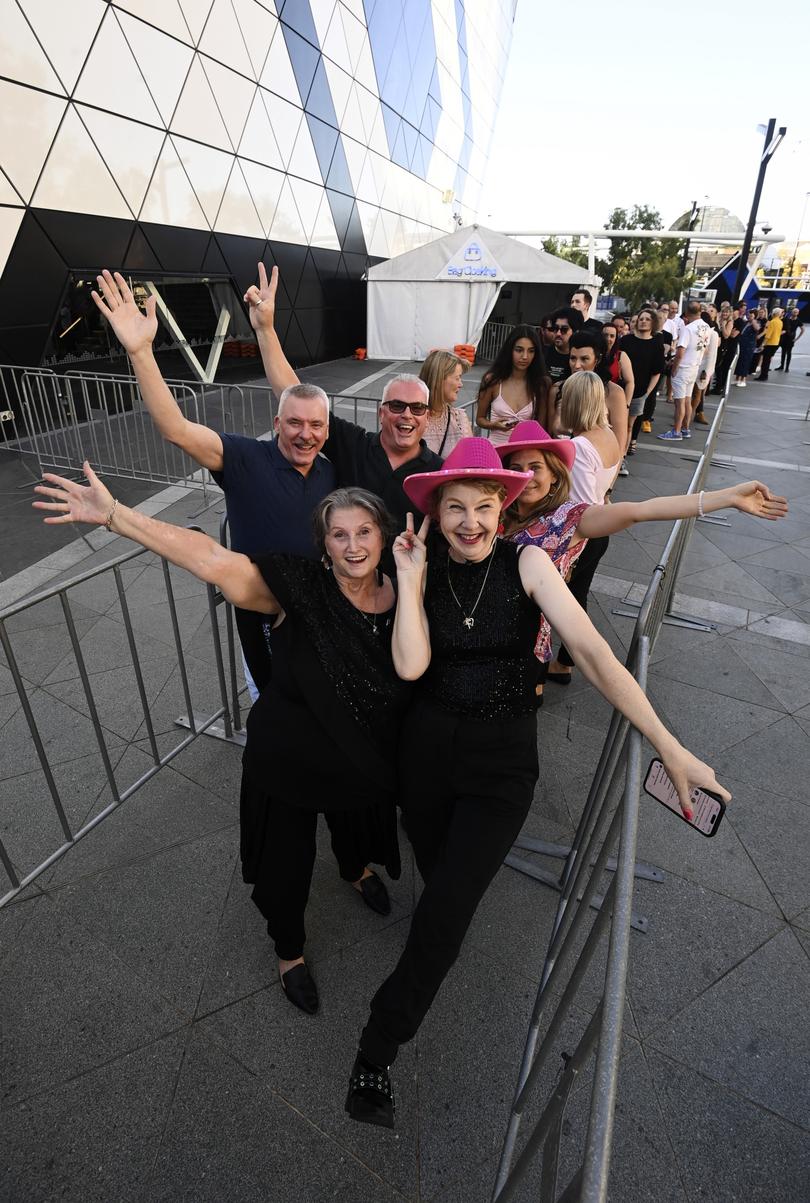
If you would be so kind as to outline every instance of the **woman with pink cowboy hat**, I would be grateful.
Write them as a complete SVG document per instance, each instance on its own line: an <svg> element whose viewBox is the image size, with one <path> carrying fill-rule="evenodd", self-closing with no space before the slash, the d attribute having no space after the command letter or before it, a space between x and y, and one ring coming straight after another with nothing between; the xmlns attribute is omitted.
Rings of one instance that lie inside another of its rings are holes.
<svg viewBox="0 0 810 1203"><path fill-rule="evenodd" d="M502 533L504 537L520 545L531 544L546 551L562 576L566 579L588 539L605 537L627 529L638 522L675 520L727 508L735 508L756 517L773 520L788 512L785 498L773 496L765 484L752 480L730 488L693 495L681 495L653 498L643 502L600 505L570 500L572 470L576 455L576 444L570 439L554 439L536 421L525 421L515 427L506 443L495 448L504 465L512 471L533 473L533 478L504 512ZM543 665L539 675L543 681L551 658L551 628L543 615L534 652ZM543 686L541 682L537 687L538 696L542 697Z"/></svg>
<svg viewBox="0 0 810 1203"><path fill-rule="evenodd" d="M659 720L638 684L619 662L573 598L549 556L536 546L520 546L497 538L503 514L533 479L533 474L505 468L490 441L480 438L462 439L439 470L407 477L403 486L415 508L429 515L416 534L411 520L393 545L398 577L398 600L392 640L393 663L400 677L417 683L400 727L399 800L424 886L398 966L375 993L350 1080L345 1110L356 1120L392 1128L395 1104L388 1070L401 1045L413 1038L459 952L474 912L524 823L538 777L534 649L541 609L572 648L585 675L653 744L676 785L684 814L691 815L689 788L699 785L729 797L712 770L680 745ZM439 530L425 545L431 519Z"/></svg>

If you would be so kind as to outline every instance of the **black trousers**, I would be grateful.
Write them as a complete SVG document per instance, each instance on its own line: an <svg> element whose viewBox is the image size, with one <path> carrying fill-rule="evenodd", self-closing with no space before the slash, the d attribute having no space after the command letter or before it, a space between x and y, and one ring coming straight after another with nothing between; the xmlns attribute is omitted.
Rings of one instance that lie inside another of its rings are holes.
<svg viewBox="0 0 810 1203"><path fill-rule="evenodd" d="M284 805L274 800L269 800L263 849L252 899L267 922L268 933L274 941L277 956L284 960L294 960L302 956L306 938L304 914L308 900L316 853L317 811ZM324 816L330 831L331 845L343 880L352 882L361 878L366 862L363 849L359 847L350 812L326 812Z"/></svg>
<svg viewBox="0 0 810 1203"><path fill-rule="evenodd" d="M785 339L784 335L780 343L782 353L778 369L789 370L794 343L794 339Z"/></svg>
<svg viewBox="0 0 810 1203"><path fill-rule="evenodd" d="M583 609L587 612L587 599L595 572L601 559L606 552L609 542L609 536L595 539L589 539L585 547L575 564L568 585L570 591ZM561 644L557 658L561 664L568 666L574 666L574 661L565 646Z"/></svg>
<svg viewBox="0 0 810 1203"><path fill-rule="evenodd" d="M758 378L763 381L768 379L770 365L777 349L777 345L765 345L762 350L761 366Z"/></svg>
<svg viewBox="0 0 810 1203"><path fill-rule="evenodd" d="M455 714L421 701L409 711L401 742L404 753L401 776L403 817L425 885L414 914L406 946L394 971L375 994L360 1044L361 1053L374 1064L391 1065L401 1044L413 1038L457 956L476 909L520 831L531 804L538 773L535 711L519 717L484 722Z"/></svg>

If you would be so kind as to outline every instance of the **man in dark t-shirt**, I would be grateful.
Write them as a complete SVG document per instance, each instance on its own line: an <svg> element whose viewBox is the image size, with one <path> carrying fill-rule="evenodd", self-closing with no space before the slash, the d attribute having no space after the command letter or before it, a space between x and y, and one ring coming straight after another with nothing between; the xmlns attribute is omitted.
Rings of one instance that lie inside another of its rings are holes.
<svg viewBox="0 0 810 1203"><path fill-rule="evenodd" d="M571 335L582 329L583 319L580 311L570 307L565 307L555 310L550 319L554 330L554 346L547 349L544 355L548 373L554 383L558 384L570 376L569 349Z"/></svg>
<svg viewBox="0 0 810 1203"><path fill-rule="evenodd" d="M586 289L579 289L573 293L570 302L570 307L580 312L582 316L583 321L581 329L592 329L597 331L601 330L602 323L597 319L588 317L590 312L593 300L592 294Z"/></svg>

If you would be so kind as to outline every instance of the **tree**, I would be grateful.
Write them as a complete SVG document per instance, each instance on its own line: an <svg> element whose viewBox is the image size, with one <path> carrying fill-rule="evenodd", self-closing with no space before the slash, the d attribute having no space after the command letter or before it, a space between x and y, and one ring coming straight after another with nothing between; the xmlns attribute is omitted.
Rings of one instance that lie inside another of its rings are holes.
<svg viewBox="0 0 810 1203"><path fill-rule="evenodd" d="M576 264L583 267L588 267L588 252L580 246L580 237L576 235L572 237L571 243L562 242L555 237L549 237L542 241L542 249L548 253Z"/></svg>
<svg viewBox="0 0 810 1203"><path fill-rule="evenodd" d="M678 295L679 291L692 280L684 277L679 259L684 243L670 241L627 237L612 239L608 260L598 262L598 271L603 276L605 290L621 295L633 308L652 298L663 299ZM612 209L604 228L662 230L663 225L659 212L649 206L636 204L629 210L619 207Z"/></svg>

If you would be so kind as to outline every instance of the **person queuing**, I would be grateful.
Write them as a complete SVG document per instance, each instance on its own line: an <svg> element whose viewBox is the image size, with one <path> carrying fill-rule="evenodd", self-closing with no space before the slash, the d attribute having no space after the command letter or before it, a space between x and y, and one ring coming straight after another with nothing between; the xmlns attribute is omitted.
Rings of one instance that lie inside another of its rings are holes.
<svg viewBox="0 0 810 1203"><path fill-rule="evenodd" d="M619 340L629 332L629 326L627 320L624 315L614 314L612 320L614 326Z"/></svg>
<svg viewBox="0 0 810 1203"><path fill-rule="evenodd" d="M704 412L704 401L705 395L715 373L721 340L718 325L718 312L715 306L709 305L701 314L702 319L708 326L710 331L708 344L693 389L691 400L691 424L709 425Z"/></svg>
<svg viewBox="0 0 810 1203"><path fill-rule="evenodd" d="M738 357L735 369L735 378L734 383L736 387L746 387L747 377L751 374L756 350L756 342L757 334L754 322L745 320L741 315L734 319L733 325L738 351Z"/></svg>
<svg viewBox="0 0 810 1203"><path fill-rule="evenodd" d="M557 384L568 376L570 370L569 363L569 346L572 335L580 331L582 327L582 315L578 310L568 307L558 309L551 315L554 329L554 345L545 352L545 364L552 384Z"/></svg>
<svg viewBox="0 0 810 1203"><path fill-rule="evenodd" d="M544 356L546 355L547 349L553 347L554 343L554 320L552 314L547 314L542 318L537 331L542 345Z"/></svg>
<svg viewBox="0 0 810 1203"><path fill-rule="evenodd" d="M674 361L677 346L684 329L684 320L679 311L678 301L673 300L667 303L667 318L663 328L671 334L672 340L672 356ZM673 399L672 386L672 369L667 378L667 401L671 403Z"/></svg>
<svg viewBox="0 0 810 1203"><path fill-rule="evenodd" d="M729 797L710 769L679 744L659 720L645 695L575 602L548 556L536 546L521 547L497 538L502 515L533 477L505 469L488 439L461 441L438 471L411 476L404 482L415 511L428 512L438 531L426 542L428 519L417 533L411 521L395 543L398 595L392 649L397 672L416 686L400 730L400 798L423 886L401 959L374 995L351 1073L345 1108L354 1121L394 1127L394 1100L390 1068L401 1046L415 1036L459 952L476 910L529 812L538 776L534 649L541 610L566 640L590 682L652 742L675 785L683 812L691 816L690 787L699 785Z"/></svg>
<svg viewBox="0 0 810 1203"><path fill-rule="evenodd" d="M783 319L783 328L780 340L781 354L780 363L774 370L788 372L795 343L801 338L804 328L800 321L799 310L795 307L785 313Z"/></svg>
<svg viewBox="0 0 810 1203"><path fill-rule="evenodd" d="M630 403L628 416L631 426L627 439L626 454L634 454L636 441L644 420L644 410L649 394L654 394L665 366L663 343L655 337L658 326L657 312L649 306L638 311L635 331L625 336L621 341L621 349L628 357L632 366L634 383L634 395Z"/></svg>
<svg viewBox="0 0 810 1203"><path fill-rule="evenodd" d="M603 325L598 319L589 317L593 299L592 294L586 289L579 289L573 293L569 303L571 308L578 310L582 315L583 320L582 329L592 329L599 331Z"/></svg>
<svg viewBox="0 0 810 1203"><path fill-rule="evenodd" d="M505 442L511 429L519 422L530 419L549 422L549 415L553 410L550 397L551 383L547 373L541 343L533 327L519 324L509 334L492 366L484 373L479 390L475 425L490 432L489 436L494 446Z"/></svg>
<svg viewBox="0 0 810 1203"><path fill-rule="evenodd" d="M628 410L624 390L610 380L605 361L605 343L601 333L592 331L582 331L570 338L569 361L571 375L578 372L594 372L602 381L610 428L620 446L624 445L627 437L627 416ZM567 432L570 428L556 421L557 433Z"/></svg>
<svg viewBox="0 0 810 1203"><path fill-rule="evenodd" d="M783 331L783 325L782 318L783 310L779 308L774 308L764 327L760 373L756 379L761 382L768 382L770 365L780 343Z"/></svg>
<svg viewBox="0 0 810 1203"><path fill-rule="evenodd" d="M726 382L737 347L737 333L734 328L734 314L730 302L721 303L717 318L717 328L720 338L720 343L716 365L714 382L707 391L712 395L722 395L725 391Z"/></svg>
<svg viewBox="0 0 810 1203"><path fill-rule="evenodd" d="M604 382L594 371L584 370L574 374L563 386L560 413L561 424L571 432L576 455L571 471L570 499L574 502L602 505L615 480L621 461L621 443L609 424ZM592 538L575 564L569 580L570 593L582 608L587 612L587 598L596 569L608 546L608 537ZM563 641L556 658L549 667L546 679L562 686L570 685L575 658ZM622 432L620 436L622 440L627 436Z"/></svg>
<svg viewBox="0 0 810 1203"><path fill-rule="evenodd" d="M468 415L457 403L464 373L469 369L469 365L455 354L445 350L433 350L428 354L420 370L419 377L427 386L429 394L429 411L423 438L427 446L441 458L447 455L462 437L470 437L473 433Z"/></svg>
<svg viewBox="0 0 810 1203"><path fill-rule="evenodd" d="M240 804L244 861L254 884L253 900L263 915L275 947L281 984L291 1004L311 1014L318 1010L318 991L303 958L305 938L304 916L316 854L316 815L324 812L340 872L373 909L386 914L391 907L382 879L363 867L369 861L385 864L393 877L400 875L396 828L394 747L408 688L394 671L391 650L395 596L391 580L378 569L391 520L379 498L358 489L341 489L324 498L315 509L314 526L323 562L281 554L247 555L228 550L207 535L158 521L120 504L85 463L86 486L48 473L35 491L50 500L33 503L49 513L46 523L92 523L134 541L218 588L234 606L272 618L273 674L247 719Z"/></svg>
<svg viewBox="0 0 810 1203"><path fill-rule="evenodd" d="M604 362L612 382L620 386L624 391L628 407L630 406L635 388L632 365L630 360L620 345L618 329L614 320L608 320L602 326L600 332L604 340L606 349Z"/></svg>
<svg viewBox="0 0 810 1203"><path fill-rule="evenodd" d="M336 485L335 468L320 455L327 438L329 426L329 400L321 388L298 384L283 393L274 422L275 439L263 440L219 432L185 417L163 379L153 353L153 342L158 329L155 298L147 299L145 314L137 305L123 275L105 270L98 278L99 292L93 291L93 299L129 357L145 405L161 436L210 472L224 491L232 548L247 554L275 551L317 558L319 554L313 537L311 520L315 507ZM246 676L253 701L270 678L271 666L263 618L237 607L235 617L248 672Z"/></svg>
<svg viewBox="0 0 810 1203"><path fill-rule="evenodd" d="M409 504L402 487L405 477L418 470L430 470L438 467L442 459L423 442L428 420L429 389L416 375L402 373L386 383L378 411L380 428L378 433L372 433L349 421L332 415L323 451L332 463L338 484L360 486L381 497L399 529L403 529ZM278 285L278 268L274 266L269 279L263 264L258 264L259 284L250 287L244 297L257 336L267 379L277 395L300 381L285 356L274 327L275 298Z"/></svg>
<svg viewBox="0 0 810 1203"><path fill-rule="evenodd" d="M589 539L605 538L641 522L674 520L731 508L768 520L775 520L787 513L787 500L772 494L766 486L756 481L701 494L653 498L643 502L621 502L609 505L592 505L571 500L571 471L576 458L576 446L572 440L554 439L535 421L524 421L515 427L505 444L495 448L505 466L514 471L532 474L532 479L504 513L502 535L517 544L532 544L546 551L563 578L567 578ZM551 657L551 629L546 618L542 617L535 650L540 666L537 692L542 702L543 683Z"/></svg>
<svg viewBox="0 0 810 1203"><path fill-rule="evenodd" d="M701 305L699 301L689 300L683 320L683 329L677 340L671 380L673 400L675 407L673 428L658 435L658 439L665 441L679 441L690 438L691 399L693 390L710 338L710 329L701 317Z"/></svg>

